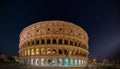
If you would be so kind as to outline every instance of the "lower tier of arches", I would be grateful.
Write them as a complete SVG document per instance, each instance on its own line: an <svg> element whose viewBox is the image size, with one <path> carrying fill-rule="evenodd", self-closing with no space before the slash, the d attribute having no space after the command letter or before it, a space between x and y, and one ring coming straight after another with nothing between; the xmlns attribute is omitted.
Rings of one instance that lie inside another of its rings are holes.
<svg viewBox="0 0 120 69"><path fill-rule="evenodd" d="M62 58L57 59L55 58L50 59L52 58L45 58L47 59L41 58L28 58L26 59L20 59L20 64L30 65L43 66L78 66L85 67L87 64L87 60L83 59L75 59L69 58L71 59L65 58L64 59Z"/></svg>

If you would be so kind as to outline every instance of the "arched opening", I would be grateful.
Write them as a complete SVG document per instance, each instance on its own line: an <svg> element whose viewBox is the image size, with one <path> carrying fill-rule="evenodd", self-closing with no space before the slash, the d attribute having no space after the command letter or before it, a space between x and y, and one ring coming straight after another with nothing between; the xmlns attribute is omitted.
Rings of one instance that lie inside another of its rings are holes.
<svg viewBox="0 0 120 69"><path fill-rule="evenodd" d="M70 66L73 66L74 64L73 59L70 59Z"/></svg>
<svg viewBox="0 0 120 69"><path fill-rule="evenodd" d="M62 44L62 39L59 39L58 42L58 44Z"/></svg>
<svg viewBox="0 0 120 69"><path fill-rule="evenodd" d="M75 46L77 46L77 42L75 42Z"/></svg>
<svg viewBox="0 0 120 69"><path fill-rule="evenodd" d="M77 65L78 61L77 63L77 59L75 59L74 64Z"/></svg>
<svg viewBox="0 0 120 69"><path fill-rule="evenodd" d="M55 66L57 65L57 60L55 58L52 60L53 66Z"/></svg>
<svg viewBox="0 0 120 69"><path fill-rule="evenodd" d="M79 58L79 65L81 65L81 60Z"/></svg>
<svg viewBox="0 0 120 69"><path fill-rule="evenodd" d="M51 64L51 60L49 59L46 60L46 65L50 65Z"/></svg>
<svg viewBox="0 0 120 69"><path fill-rule="evenodd" d="M59 50L59 54L62 54L62 50L60 48Z"/></svg>
<svg viewBox="0 0 120 69"><path fill-rule="evenodd" d="M47 53L48 55L51 54L51 49L49 48L47 48Z"/></svg>
<svg viewBox="0 0 120 69"><path fill-rule="evenodd" d="M39 65L39 60L38 57L35 61L35 65Z"/></svg>
<svg viewBox="0 0 120 69"><path fill-rule="evenodd" d="M41 41L41 44L45 44L45 40L43 38Z"/></svg>
<svg viewBox="0 0 120 69"><path fill-rule="evenodd" d="M25 52L25 57L27 55L27 51L25 49L24 54Z"/></svg>
<svg viewBox="0 0 120 69"><path fill-rule="evenodd" d="M19 63L20 64L24 64L24 60L21 59Z"/></svg>
<svg viewBox="0 0 120 69"><path fill-rule="evenodd" d="M41 59L41 66L44 66L44 59Z"/></svg>
<svg viewBox="0 0 120 69"><path fill-rule="evenodd" d="M51 40L49 39L47 39L47 44L50 44L51 42Z"/></svg>
<svg viewBox="0 0 120 69"><path fill-rule="evenodd" d="M57 54L55 49L53 49L52 53L53 55Z"/></svg>
<svg viewBox="0 0 120 69"><path fill-rule="evenodd" d="M31 65L34 65L35 61L34 59L31 59Z"/></svg>
<svg viewBox="0 0 120 69"><path fill-rule="evenodd" d="M39 55L39 48L36 48L36 55Z"/></svg>
<svg viewBox="0 0 120 69"><path fill-rule="evenodd" d="M79 49L78 54L79 55L81 51Z"/></svg>
<svg viewBox="0 0 120 69"><path fill-rule="evenodd" d="M24 51L22 51L22 56L24 56Z"/></svg>
<svg viewBox="0 0 120 69"><path fill-rule="evenodd" d="M62 59L58 59L58 65L61 66L62 66Z"/></svg>
<svg viewBox="0 0 120 69"><path fill-rule="evenodd" d="M28 59L27 62L28 66L30 63L30 59Z"/></svg>
<svg viewBox="0 0 120 69"><path fill-rule="evenodd" d="M34 55L35 54L34 49L31 49L31 55Z"/></svg>
<svg viewBox="0 0 120 69"><path fill-rule="evenodd" d="M28 51L27 54L29 57L30 53L30 49L26 50Z"/></svg>
<svg viewBox="0 0 120 69"><path fill-rule="evenodd" d="M68 52L65 48L64 53L67 57L68 56Z"/></svg>
<svg viewBox="0 0 120 69"><path fill-rule="evenodd" d="M34 45L34 41L31 41L31 44Z"/></svg>
<svg viewBox="0 0 120 69"><path fill-rule="evenodd" d="M36 45L40 44L39 43L39 40L36 40Z"/></svg>
<svg viewBox="0 0 120 69"><path fill-rule="evenodd" d="M77 51L73 50L73 54L75 57L76 52Z"/></svg>
<svg viewBox="0 0 120 69"><path fill-rule="evenodd" d="M41 50L41 54L45 54L45 49L43 47Z"/></svg>
<svg viewBox="0 0 120 69"><path fill-rule="evenodd" d="M72 55L72 51L69 51L69 55Z"/></svg>
<svg viewBox="0 0 120 69"><path fill-rule="evenodd" d="M67 45L68 45L68 40L64 40L64 44Z"/></svg>
<svg viewBox="0 0 120 69"><path fill-rule="evenodd" d="M53 39L52 43L53 41L53 44L57 44L57 43L56 39Z"/></svg>
<svg viewBox="0 0 120 69"><path fill-rule="evenodd" d="M68 66L68 59L64 59L64 66Z"/></svg>
<svg viewBox="0 0 120 69"><path fill-rule="evenodd" d="M80 52L79 51L78 49L76 52L76 56L78 56Z"/></svg>
<svg viewBox="0 0 120 69"><path fill-rule="evenodd" d="M73 45L73 41L70 41L70 45Z"/></svg>
<svg viewBox="0 0 120 69"><path fill-rule="evenodd" d="M82 57L82 51L80 51L79 55Z"/></svg>
<svg viewBox="0 0 120 69"><path fill-rule="evenodd" d="M81 64L84 64L84 60L83 61L82 59Z"/></svg>
<svg viewBox="0 0 120 69"><path fill-rule="evenodd" d="M84 64L87 64L87 62L88 61L84 60Z"/></svg>

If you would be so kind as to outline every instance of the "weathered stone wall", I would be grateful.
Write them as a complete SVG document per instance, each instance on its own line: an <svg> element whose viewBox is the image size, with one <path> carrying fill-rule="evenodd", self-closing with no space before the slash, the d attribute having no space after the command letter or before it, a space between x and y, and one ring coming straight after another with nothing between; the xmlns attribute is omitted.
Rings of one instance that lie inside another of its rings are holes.
<svg viewBox="0 0 120 69"><path fill-rule="evenodd" d="M40 59L44 58L45 60L49 58L51 61L53 57L57 59L58 60L60 58L64 60L64 58L67 58L69 61L72 57L72 59L83 60L85 60L85 64L87 62L88 58L88 53L89 55L88 48L88 36L87 34L81 27L70 22L55 20L51 20L53 21L44 21L35 23L23 29L23 30L20 34L19 54L21 59L22 59L26 64L28 59L33 59L31 58L38 59L38 58Z"/></svg>

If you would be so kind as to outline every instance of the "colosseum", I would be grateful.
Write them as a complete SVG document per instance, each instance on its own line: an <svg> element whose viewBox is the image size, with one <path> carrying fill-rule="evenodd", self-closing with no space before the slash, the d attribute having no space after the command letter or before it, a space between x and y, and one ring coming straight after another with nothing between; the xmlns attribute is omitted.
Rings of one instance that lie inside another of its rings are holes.
<svg viewBox="0 0 120 69"><path fill-rule="evenodd" d="M65 21L55 20L52 20L48 21L43 21L35 23L23 29L19 37L20 37L19 50L20 63L25 65L42 66L47 66L68 67L85 67L87 65L88 55L89 54L88 49L88 36L87 34L80 26L76 25L73 23Z"/></svg>

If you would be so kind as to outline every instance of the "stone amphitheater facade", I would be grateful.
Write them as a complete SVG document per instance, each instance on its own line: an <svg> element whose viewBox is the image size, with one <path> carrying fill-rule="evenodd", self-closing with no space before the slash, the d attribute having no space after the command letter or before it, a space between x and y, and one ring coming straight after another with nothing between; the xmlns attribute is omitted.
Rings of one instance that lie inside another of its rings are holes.
<svg viewBox="0 0 120 69"><path fill-rule="evenodd" d="M87 65L88 55L89 54L88 49L88 36L87 34L80 26L76 25L73 23L65 21L55 20L51 20L49 21L43 21L35 23L23 29L21 33L20 34L19 52L20 62L22 64L28 65L41 66L60 66L71 67L69 66L76 67L85 67Z"/></svg>

